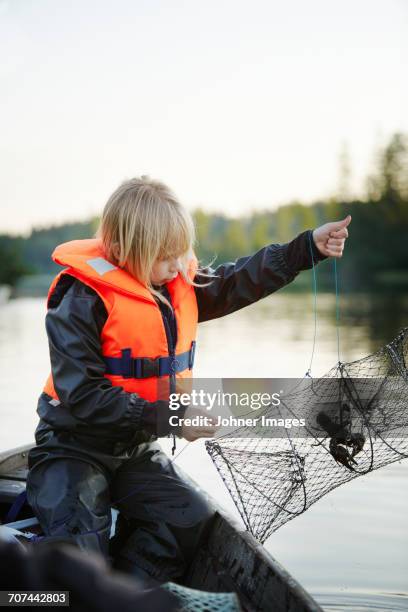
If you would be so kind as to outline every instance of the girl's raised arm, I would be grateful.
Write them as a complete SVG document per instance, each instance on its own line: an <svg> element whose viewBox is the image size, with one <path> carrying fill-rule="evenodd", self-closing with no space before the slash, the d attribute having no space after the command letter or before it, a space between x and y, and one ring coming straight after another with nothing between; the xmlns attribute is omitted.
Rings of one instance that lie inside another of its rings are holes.
<svg viewBox="0 0 408 612"><path fill-rule="evenodd" d="M195 288L197 299L199 315L199 322L203 322L230 314L267 296L293 281L299 272L312 267L312 250L315 264L326 257L316 248L312 235L312 230L306 230L289 243L283 244L271 244L264 247L252 255L239 258L234 262L222 264L215 268L207 268L203 270L217 275L209 286Z"/></svg>

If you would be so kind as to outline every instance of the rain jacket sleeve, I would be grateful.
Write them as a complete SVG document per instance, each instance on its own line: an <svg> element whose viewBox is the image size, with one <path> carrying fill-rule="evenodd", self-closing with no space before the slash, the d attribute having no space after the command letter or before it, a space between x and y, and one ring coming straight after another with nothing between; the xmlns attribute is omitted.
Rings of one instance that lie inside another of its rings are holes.
<svg viewBox="0 0 408 612"><path fill-rule="evenodd" d="M313 240L312 230L306 230L289 243L283 244L271 244L262 248L252 255L241 257L234 262L222 264L214 269L210 267L204 268L203 272L213 274L213 279L197 276L194 281L200 284L212 281L210 286L195 287L199 316L199 322L203 322L230 314L267 296L293 281L300 271L312 268L312 252L314 265L325 258L316 247Z"/></svg>
<svg viewBox="0 0 408 612"><path fill-rule="evenodd" d="M166 435L169 431L158 431L160 416L160 429L167 421L168 403L164 401L150 402L142 398L138 394L125 392L121 387L115 386L104 376L105 366L103 359L100 337L102 328L107 318L107 313L103 302L93 290L78 280L65 275L61 284L71 284L66 291L57 286L52 297L60 295L50 303L46 318L46 327L48 338L52 373L55 388L61 403L61 406L46 406L48 402L41 401L41 417L52 426L61 426L67 418L108 429L127 431L143 429L152 434Z"/></svg>

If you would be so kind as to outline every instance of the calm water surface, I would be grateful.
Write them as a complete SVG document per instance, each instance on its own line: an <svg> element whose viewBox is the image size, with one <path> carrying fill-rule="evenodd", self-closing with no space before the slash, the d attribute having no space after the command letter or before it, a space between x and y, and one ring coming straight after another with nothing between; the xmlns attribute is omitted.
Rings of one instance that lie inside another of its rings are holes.
<svg viewBox="0 0 408 612"><path fill-rule="evenodd" d="M408 461L394 464L351 482L327 495L304 514L285 525L268 539L265 546L319 602L326 611L408 610L408 536L407 517L408 495L407 485ZM314 327L312 296L305 294L291 294L283 291L230 316L200 325L195 373L197 377L302 377L309 367ZM37 422L36 401L49 370L48 346L44 328L45 299L16 299L0 306L1 378L0 450L33 441L33 432ZM366 356L393 338L402 326L408 325L408 297L358 295L342 299L340 345L342 362ZM189 444L179 441L177 462L234 515L238 515L217 473L200 442ZM333 296L321 295L318 299L318 335L312 370L314 376L322 375L337 362L337 351ZM170 448L165 439L163 446Z"/></svg>

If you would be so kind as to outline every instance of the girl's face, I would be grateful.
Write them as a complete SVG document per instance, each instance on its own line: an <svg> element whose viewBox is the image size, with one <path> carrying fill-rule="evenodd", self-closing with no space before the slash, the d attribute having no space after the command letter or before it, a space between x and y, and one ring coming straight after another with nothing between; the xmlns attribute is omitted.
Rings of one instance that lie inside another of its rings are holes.
<svg viewBox="0 0 408 612"><path fill-rule="evenodd" d="M157 260L153 266L150 282L154 285L162 285L173 280L177 276L179 271L181 268L181 258L174 257L169 259L161 260Z"/></svg>

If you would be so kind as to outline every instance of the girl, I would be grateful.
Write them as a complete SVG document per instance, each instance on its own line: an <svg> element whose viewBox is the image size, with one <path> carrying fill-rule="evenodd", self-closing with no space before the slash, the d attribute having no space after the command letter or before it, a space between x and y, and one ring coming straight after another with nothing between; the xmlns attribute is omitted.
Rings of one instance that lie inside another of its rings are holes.
<svg viewBox="0 0 408 612"><path fill-rule="evenodd" d="M213 511L204 497L190 485L186 476L166 457L155 439L173 433L190 441L215 435L214 421L208 421L205 427L170 428L168 394L192 374L197 323L227 315L268 295L292 281L300 271L312 267L312 248L314 261L342 255L350 217L303 233L287 244L270 244L252 255L214 268L200 268L193 252L194 228L191 216L164 184L144 176L124 182L111 196L104 209L97 239L73 241L56 247L52 259L64 267L49 290L46 322L52 370L38 401L39 423L35 433L36 446L29 452L28 499L47 536L69 537L85 550L96 550L116 558L116 567L143 578L164 581L182 578L193 558ZM120 511L115 538L109 543L112 504ZM200 412L189 407L186 417Z"/></svg>

